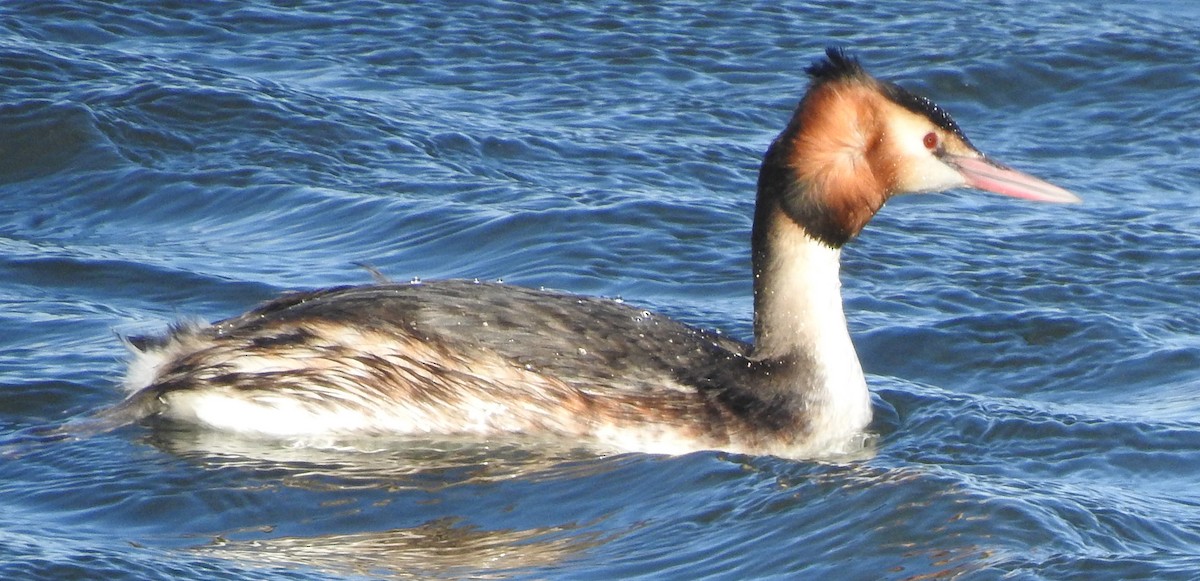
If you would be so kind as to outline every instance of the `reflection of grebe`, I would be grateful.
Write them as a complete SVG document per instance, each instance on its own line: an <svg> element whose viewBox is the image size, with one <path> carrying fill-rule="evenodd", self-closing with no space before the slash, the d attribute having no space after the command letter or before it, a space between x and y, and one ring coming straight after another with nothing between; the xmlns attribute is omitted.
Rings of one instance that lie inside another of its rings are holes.
<svg viewBox="0 0 1200 581"><path fill-rule="evenodd" d="M557 435L623 450L674 453L706 448L807 457L842 452L871 419L869 395L843 316L839 277L840 248L861 230L891 195L967 186L1050 203L1078 201L1066 191L988 160L970 144L947 113L926 99L869 76L855 60L833 49L807 70L813 81L786 128L769 147L761 167L752 239L754 286L754 345L743 343L616 302L502 285L454 281L343 287L287 295L240 316L203 327L181 326L160 338L130 340L137 352L125 383L133 393L121 409L141 416L153 414L235 432L281 436L388 434Z"/></svg>

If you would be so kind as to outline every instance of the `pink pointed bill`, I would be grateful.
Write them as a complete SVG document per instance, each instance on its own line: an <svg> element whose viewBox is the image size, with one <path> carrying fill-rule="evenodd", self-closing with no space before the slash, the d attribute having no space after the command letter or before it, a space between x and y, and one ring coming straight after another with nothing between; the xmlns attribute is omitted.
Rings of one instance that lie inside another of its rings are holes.
<svg viewBox="0 0 1200 581"><path fill-rule="evenodd" d="M1009 196L1042 202L1061 203L1082 203L1081 199L1069 191L1029 175L998 164L987 159L954 155L947 155L942 160L959 171L966 181L969 187Z"/></svg>

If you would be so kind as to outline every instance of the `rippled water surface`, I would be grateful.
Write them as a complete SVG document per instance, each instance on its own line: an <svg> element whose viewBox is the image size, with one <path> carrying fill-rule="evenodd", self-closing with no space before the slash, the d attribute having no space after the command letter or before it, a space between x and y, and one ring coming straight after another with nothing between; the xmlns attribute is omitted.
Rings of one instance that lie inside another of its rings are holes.
<svg viewBox="0 0 1200 581"><path fill-rule="evenodd" d="M815 4L421 3L409 6L365 0L231 3L0 2L0 490L0 576L7 579L484 578L1193 578L1200 575L1200 334L1200 13L1191 2L827 2ZM361 442L330 449L298 448L149 423L77 441L37 444L30 432L120 400L123 349L117 335L155 331L180 318L227 317L286 290L370 281L365 263L396 279L467 277L611 296L746 339L750 332L748 240L758 159L804 89L802 68L830 44L849 46L873 71L937 99L983 151L1083 195L1082 207L1050 207L968 192L894 199L844 256L847 315L875 397L877 445L872 457L836 464L722 454L598 456L537 442Z"/></svg>

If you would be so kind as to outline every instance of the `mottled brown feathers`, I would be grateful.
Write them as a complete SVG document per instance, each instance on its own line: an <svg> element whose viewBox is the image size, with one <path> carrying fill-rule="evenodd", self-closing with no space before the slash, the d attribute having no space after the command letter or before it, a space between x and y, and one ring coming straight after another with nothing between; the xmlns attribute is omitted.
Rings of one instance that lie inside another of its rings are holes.
<svg viewBox="0 0 1200 581"><path fill-rule="evenodd" d="M158 371L150 389L167 402L185 400L214 390L267 409L282 396L316 416L353 415L357 432L453 434L550 433L608 441L639 437L704 442L705 447L730 449L789 444L804 434L789 406L766 389L762 395L730 389L761 365L744 359L748 346L619 303L510 286L462 281L440 281L431 283L371 285L288 295L241 316L206 327L179 328L155 347L178 352ZM626 333L631 325L642 327L635 336ZM621 336L607 336L612 329L622 329Z"/></svg>

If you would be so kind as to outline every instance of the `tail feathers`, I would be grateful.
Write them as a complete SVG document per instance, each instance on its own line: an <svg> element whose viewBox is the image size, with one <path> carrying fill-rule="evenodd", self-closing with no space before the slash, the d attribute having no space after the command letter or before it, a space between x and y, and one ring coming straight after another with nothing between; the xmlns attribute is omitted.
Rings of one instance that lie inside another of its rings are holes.
<svg viewBox="0 0 1200 581"><path fill-rule="evenodd" d="M171 325L166 333L155 335L133 336L118 336L130 353L129 364L122 385L131 398L137 398L138 394L153 385L164 367L180 355L189 351L189 342L204 328L202 323L187 321L181 321Z"/></svg>
<svg viewBox="0 0 1200 581"><path fill-rule="evenodd" d="M0 435L0 458L25 455L43 447L64 441L77 441L110 432L162 412L165 407L159 396L160 392L151 386L165 360L179 349L180 337L186 337L200 327L197 323L182 322L175 324L166 334L142 336L118 336L133 355L123 385L130 395L120 403L97 411L72 417L64 422L30 427Z"/></svg>
<svg viewBox="0 0 1200 581"><path fill-rule="evenodd" d="M149 353L165 349L180 339L193 334L206 325L202 321L182 320L171 324L165 332L151 335L122 335L118 334L118 338L134 353Z"/></svg>
<svg viewBox="0 0 1200 581"><path fill-rule="evenodd" d="M93 435L108 432L163 412L164 405L157 391L153 389L146 389L136 393L117 404L100 410L92 414L74 419L68 422L67 428L77 426L91 431L85 435Z"/></svg>
<svg viewBox="0 0 1200 581"><path fill-rule="evenodd" d="M77 416L57 425L34 426L0 436L0 457L20 457L43 447L66 441L80 441L124 427L161 412L164 407L154 390L144 390L115 405L89 414Z"/></svg>
<svg viewBox="0 0 1200 581"><path fill-rule="evenodd" d="M122 336L119 338L133 350L144 353L154 349L165 347L168 341L169 335L143 335L141 336Z"/></svg>

